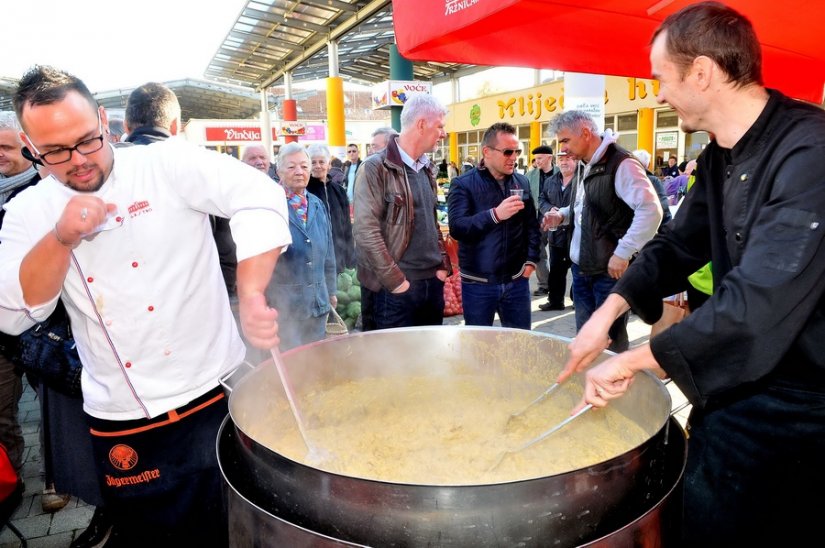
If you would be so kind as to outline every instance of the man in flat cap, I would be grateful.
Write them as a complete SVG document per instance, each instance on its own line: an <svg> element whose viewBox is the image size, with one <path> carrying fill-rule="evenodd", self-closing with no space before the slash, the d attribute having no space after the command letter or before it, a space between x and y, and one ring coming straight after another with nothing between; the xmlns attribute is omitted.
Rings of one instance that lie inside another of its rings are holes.
<svg viewBox="0 0 825 548"><path fill-rule="evenodd" d="M547 179L552 175L558 172L558 168L554 164L553 149L545 144L534 148L531 152L535 166L527 175L529 181L530 193L537 215L540 208L539 199ZM548 233L542 230L540 244L540 256L535 273L537 278L538 286L534 294L536 296L547 295L549 290L548 281L549 277L548 260Z"/></svg>

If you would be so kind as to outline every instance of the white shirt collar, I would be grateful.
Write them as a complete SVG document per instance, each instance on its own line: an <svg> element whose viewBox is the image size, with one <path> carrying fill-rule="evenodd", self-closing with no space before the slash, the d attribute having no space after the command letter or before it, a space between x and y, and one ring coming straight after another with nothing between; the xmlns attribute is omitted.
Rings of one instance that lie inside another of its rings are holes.
<svg viewBox="0 0 825 548"><path fill-rule="evenodd" d="M428 166L430 162L429 158L426 154L422 154L421 157L415 160L401 148L400 144L398 148L401 158L403 162L417 173L423 168Z"/></svg>

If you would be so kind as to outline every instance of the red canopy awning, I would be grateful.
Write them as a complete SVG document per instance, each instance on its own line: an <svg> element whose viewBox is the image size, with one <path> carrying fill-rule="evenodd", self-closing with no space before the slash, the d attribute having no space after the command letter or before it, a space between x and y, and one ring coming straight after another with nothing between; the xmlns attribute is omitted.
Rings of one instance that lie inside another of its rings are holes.
<svg viewBox="0 0 825 548"><path fill-rule="evenodd" d="M650 77L649 42L654 30L665 17L694 2L686 0L593 0L583 1L523 0L393 0L394 20L397 45L401 54L409 60L451 62L495 66L517 66L623 76ZM769 2L765 0L727 0L726 4L746 15L752 21L763 48L763 76L767 86L779 89L790 96L821 104L825 87L825 41L820 34L825 15L825 3L820 0L786 0L782 2Z"/></svg>

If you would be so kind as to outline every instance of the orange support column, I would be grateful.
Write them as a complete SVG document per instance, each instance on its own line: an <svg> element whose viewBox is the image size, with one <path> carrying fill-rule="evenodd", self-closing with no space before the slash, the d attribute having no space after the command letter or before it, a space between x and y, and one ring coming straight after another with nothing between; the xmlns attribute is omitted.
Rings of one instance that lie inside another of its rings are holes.
<svg viewBox="0 0 825 548"><path fill-rule="evenodd" d="M641 108L638 112L638 138L637 140L638 148L646 150L651 154L651 164L646 166L649 170L653 171L653 164L655 160L654 139L654 110L651 108Z"/></svg>
<svg viewBox="0 0 825 548"><path fill-rule="evenodd" d="M326 96L328 123L328 142L332 155L340 158L344 156L346 143L343 85L343 81L341 77L335 76L326 78Z"/></svg>
<svg viewBox="0 0 825 548"><path fill-rule="evenodd" d="M530 123L530 139L529 146L530 148L527 152L528 162L531 162L530 151L541 145L541 123L534 121Z"/></svg>
<svg viewBox="0 0 825 548"><path fill-rule="evenodd" d="M283 99L283 121L298 121L297 112L297 101L293 99ZM286 135L283 140L287 143L298 141L298 135Z"/></svg>
<svg viewBox="0 0 825 548"><path fill-rule="evenodd" d="M456 164L456 166L460 166L461 162L459 158L458 143L457 133L452 131L449 135L449 150L450 160Z"/></svg>

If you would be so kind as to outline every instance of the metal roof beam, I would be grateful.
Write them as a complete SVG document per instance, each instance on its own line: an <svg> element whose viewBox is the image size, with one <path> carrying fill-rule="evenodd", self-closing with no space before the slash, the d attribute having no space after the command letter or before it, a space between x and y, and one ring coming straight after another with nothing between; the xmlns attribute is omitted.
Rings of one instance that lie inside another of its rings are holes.
<svg viewBox="0 0 825 548"><path fill-rule="evenodd" d="M274 14L248 8L244 10L244 14L251 13L250 17L261 21L265 21L271 24L299 31L314 32L324 34L329 31L329 27L309 22L297 17L300 12L294 12L288 16L280 17Z"/></svg>
<svg viewBox="0 0 825 548"><path fill-rule="evenodd" d="M327 40L336 40L385 7L391 4L391 0L373 0L349 18L331 30L327 39L320 40L310 46L298 57L294 59L281 68L273 71L270 74L260 81L257 89L266 88L281 77L284 73L293 69L326 47Z"/></svg>
<svg viewBox="0 0 825 548"><path fill-rule="evenodd" d="M299 44L270 36L262 33L244 32L233 30L229 32L228 37L236 38L245 43L249 37L254 37L260 40L262 46L270 45L291 51L295 51L301 49ZM226 45L222 45L220 49L225 49Z"/></svg>
<svg viewBox="0 0 825 548"><path fill-rule="evenodd" d="M357 10L357 6L338 0L301 0L301 4L327 9L331 8L343 12L354 12Z"/></svg>

